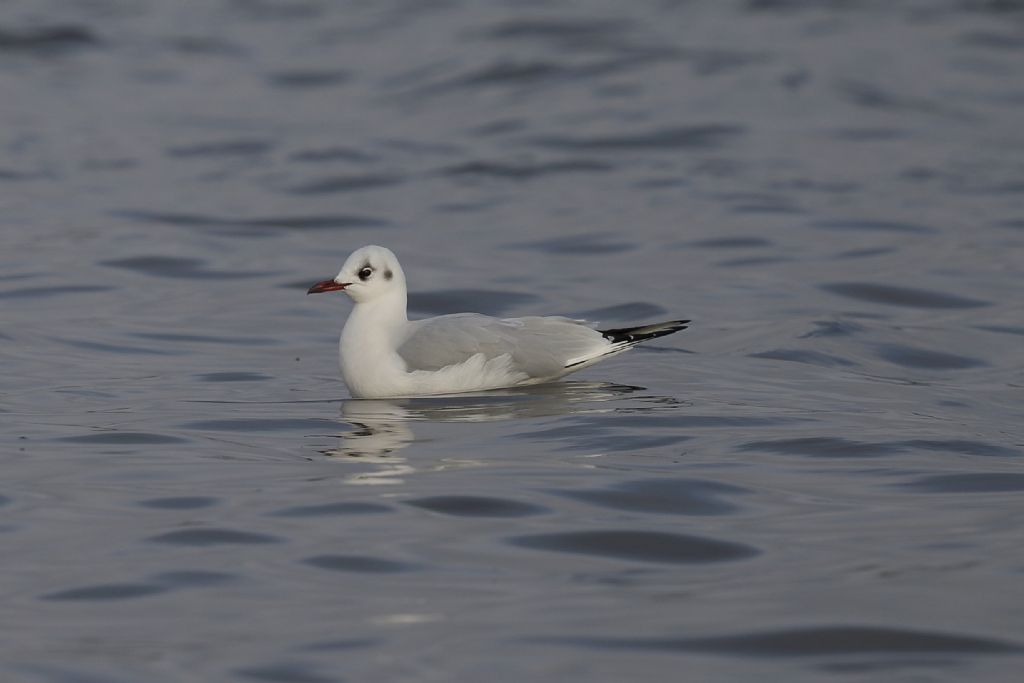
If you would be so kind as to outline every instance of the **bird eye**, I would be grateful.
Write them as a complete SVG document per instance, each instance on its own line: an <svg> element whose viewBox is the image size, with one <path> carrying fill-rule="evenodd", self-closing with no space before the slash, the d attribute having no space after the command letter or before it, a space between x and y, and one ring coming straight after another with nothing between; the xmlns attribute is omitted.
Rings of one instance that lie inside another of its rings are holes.
<svg viewBox="0 0 1024 683"><path fill-rule="evenodd" d="M358 273L358 277L363 281L367 280L372 274L373 270L368 267L363 267Z"/></svg>

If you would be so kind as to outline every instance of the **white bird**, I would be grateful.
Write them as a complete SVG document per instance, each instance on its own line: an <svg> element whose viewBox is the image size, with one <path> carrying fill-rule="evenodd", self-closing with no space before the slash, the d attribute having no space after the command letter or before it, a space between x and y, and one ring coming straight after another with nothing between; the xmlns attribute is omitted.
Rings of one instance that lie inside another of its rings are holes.
<svg viewBox="0 0 1024 683"><path fill-rule="evenodd" d="M411 321L407 317L407 293L405 275L393 251L373 244L356 250L346 261L336 277L313 284L307 294L343 290L355 303L339 338L340 371L352 395L357 398L387 398L461 393L550 382L624 351L641 342L686 329L688 320L676 320L628 328L597 330L580 321L564 317L526 317L501 319L474 313L461 313Z"/></svg>

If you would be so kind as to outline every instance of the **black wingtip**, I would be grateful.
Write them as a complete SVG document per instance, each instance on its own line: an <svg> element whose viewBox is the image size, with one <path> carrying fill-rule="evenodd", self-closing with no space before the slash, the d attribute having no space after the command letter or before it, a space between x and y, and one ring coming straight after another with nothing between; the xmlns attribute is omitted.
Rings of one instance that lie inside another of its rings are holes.
<svg viewBox="0 0 1024 683"><path fill-rule="evenodd" d="M612 343L627 343L634 344L675 333L687 329L691 320L675 320L627 328L618 328L598 331Z"/></svg>

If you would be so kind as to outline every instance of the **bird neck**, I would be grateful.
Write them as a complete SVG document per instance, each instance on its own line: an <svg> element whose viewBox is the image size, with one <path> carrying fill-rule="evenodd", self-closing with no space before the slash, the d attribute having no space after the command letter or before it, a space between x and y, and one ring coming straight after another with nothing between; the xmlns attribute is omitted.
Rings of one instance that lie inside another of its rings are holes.
<svg viewBox="0 0 1024 683"><path fill-rule="evenodd" d="M396 291L368 302L355 304L349 318L348 325L371 328L384 332L401 327L408 322L407 315L407 296L405 291Z"/></svg>

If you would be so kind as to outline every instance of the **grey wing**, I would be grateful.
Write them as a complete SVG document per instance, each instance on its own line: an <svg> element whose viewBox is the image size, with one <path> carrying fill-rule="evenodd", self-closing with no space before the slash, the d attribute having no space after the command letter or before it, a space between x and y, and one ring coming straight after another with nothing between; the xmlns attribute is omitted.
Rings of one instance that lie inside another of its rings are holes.
<svg viewBox="0 0 1024 683"><path fill-rule="evenodd" d="M531 317L502 319L476 314L455 314L411 322L411 333L397 351L406 362L409 370L434 370L465 361L474 355L482 353L488 359L506 354L511 357L513 369L523 372L531 377L546 377L559 374L575 359L606 349L610 344L599 332L579 321L561 317Z"/></svg>

